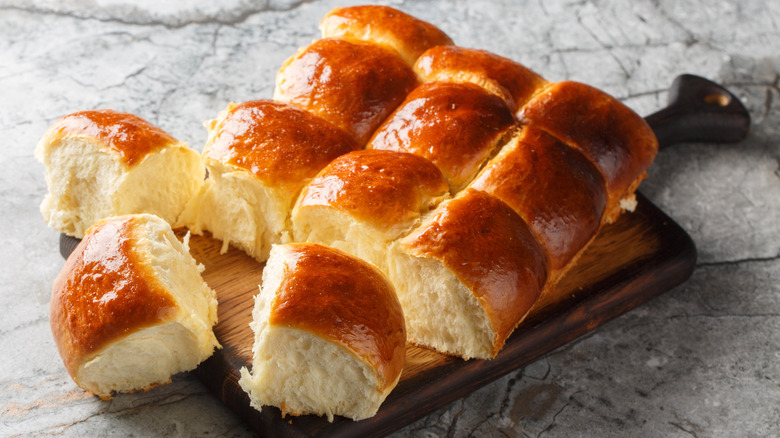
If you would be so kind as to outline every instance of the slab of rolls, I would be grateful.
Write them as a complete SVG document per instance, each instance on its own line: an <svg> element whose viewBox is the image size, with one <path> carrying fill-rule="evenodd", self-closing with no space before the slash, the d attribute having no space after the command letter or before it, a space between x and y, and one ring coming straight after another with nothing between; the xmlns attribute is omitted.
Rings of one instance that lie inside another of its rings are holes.
<svg viewBox="0 0 780 438"><path fill-rule="evenodd" d="M266 280L256 303L253 371L243 370L241 383L257 407L272 403L291 413L339 414L361 419L374 414L400 374L398 349L388 348L378 331L344 338L306 328L303 332L339 345L380 377L364 384L380 395L361 408L322 407L323 401L286 388L267 388L263 382L283 370L271 353L292 356L269 331L287 276L318 275L312 264L305 275L296 270L302 252L348 254L369 262L343 272L343 281L370 266L391 283L404 317L388 333L405 332L407 342L465 358L493 358L542 295L551 291L605 224L637 205L633 194L658 150L655 136L644 120L616 99L590 86L570 81L552 83L512 60L488 52L455 46L448 36L432 25L386 6L362 6L335 9L321 20L322 37L286 60L277 76L273 99L232 104L207 125L210 134L202 155L209 176L175 223L198 233L205 231L274 268L274 280ZM309 282L311 300L333 303L340 299L338 280L331 291Z"/></svg>

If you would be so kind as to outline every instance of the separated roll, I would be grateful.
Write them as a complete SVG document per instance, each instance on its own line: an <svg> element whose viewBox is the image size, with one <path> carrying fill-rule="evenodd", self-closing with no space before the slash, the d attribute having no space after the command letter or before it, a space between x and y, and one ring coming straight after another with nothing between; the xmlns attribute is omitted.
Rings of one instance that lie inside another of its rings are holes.
<svg viewBox="0 0 780 438"><path fill-rule="evenodd" d="M142 214L108 218L94 225L68 259L54 283L50 307L50 322L55 341L67 371L80 387L102 398L110 398L113 393L141 391L170 382L172 374L193 369L212 354L218 343L212 329L217 320L217 304L215 292L207 286L200 275L202 269L189 254L187 245L178 240L167 222L153 215Z"/></svg>
<svg viewBox="0 0 780 438"><path fill-rule="evenodd" d="M40 207L47 224L59 232L78 238L83 237L87 229L100 219L121 214L150 213L161 217L170 223L175 223L186 204L202 185L205 171L199 154L154 125L134 115L110 110L92 110L73 113L59 119L48 129L35 150L35 155L44 165L48 192Z"/></svg>
<svg viewBox="0 0 780 438"><path fill-rule="evenodd" d="M336 414L357 420L373 416L398 381L404 364L406 339L403 315L392 286L383 274L371 265L337 250L314 244L275 245L264 271L262 288L255 300L252 326L255 336L251 371L242 367L239 384L248 394L253 407L259 410L264 406L278 406L284 415L325 415L331 422Z"/></svg>

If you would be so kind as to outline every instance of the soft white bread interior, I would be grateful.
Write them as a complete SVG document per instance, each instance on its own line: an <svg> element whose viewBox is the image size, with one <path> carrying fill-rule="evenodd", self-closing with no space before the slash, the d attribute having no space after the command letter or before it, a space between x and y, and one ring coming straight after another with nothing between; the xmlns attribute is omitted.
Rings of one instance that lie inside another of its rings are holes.
<svg viewBox="0 0 780 438"><path fill-rule="evenodd" d="M51 126L40 141L34 153L44 165L48 192L41 205L41 211L47 223L58 231L80 239L90 226L100 219L121 214L150 213L161 217L170 223L174 223L188 200L202 187L205 171L199 154L158 128L133 115L106 110L76 112L60 119Z"/></svg>
<svg viewBox="0 0 780 438"><path fill-rule="evenodd" d="M235 104L231 103L216 119L208 122L209 136L203 152L203 160L210 176L199 193L187 205L179 220L179 225L185 226L198 235L207 229L216 238L222 240L224 253L230 243L243 250L260 262L267 260L272 244L290 242L290 212L301 188L333 159L359 147L350 136L328 122L300 109L284 104L267 100L256 100Z"/></svg>
<svg viewBox="0 0 780 438"><path fill-rule="evenodd" d="M217 322L217 295L203 280L200 274L202 267L190 256L187 243L178 240L167 222L154 215L142 214L108 218L95 224L66 262L54 284L50 310L51 328L62 359L73 380L82 388L102 398L110 398L113 393L145 390L169 382L174 374L193 369L212 354L219 345L211 327Z"/></svg>
<svg viewBox="0 0 780 438"><path fill-rule="evenodd" d="M489 358L493 356L493 340L495 332L486 313L482 308L477 298L457 277L450 269L437 260L415 256L407 252L396 242L391 246L388 265L388 275L392 280L403 308L406 322L409 342L447 354L470 358Z"/></svg>
<svg viewBox="0 0 780 438"><path fill-rule="evenodd" d="M315 244L274 245L263 273L263 284L256 298L251 326L255 334L252 370L242 368L239 383L249 396L252 406L259 410L264 406L278 406L284 415L324 414L331 422L336 414L359 420L373 416L400 377L405 355L405 331L402 311L391 285L375 267L335 249Z"/></svg>
<svg viewBox="0 0 780 438"><path fill-rule="evenodd" d="M291 241L286 223L289 209L284 207L287 203L282 193L261 183L251 174L228 164L217 161L209 160L207 165L209 176L202 188L186 206L177 225L186 227L196 234L201 234L205 231L209 231L213 237L222 241L222 253L226 252L231 243L260 262L265 261L268 257L272 244Z"/></svg>
<svg viewBox="0 0 780 438"><path fill-rule="evenodd" d="M473 189L466 189L451 200L445 201L413 232L393 243L388 261L388 275L394 285L406 319L408 338L412 343L464 358L493 358L503 346L509 335L524 318L540 294L548 273L548 257L528 226L511 208L495 197Z"/></svg>

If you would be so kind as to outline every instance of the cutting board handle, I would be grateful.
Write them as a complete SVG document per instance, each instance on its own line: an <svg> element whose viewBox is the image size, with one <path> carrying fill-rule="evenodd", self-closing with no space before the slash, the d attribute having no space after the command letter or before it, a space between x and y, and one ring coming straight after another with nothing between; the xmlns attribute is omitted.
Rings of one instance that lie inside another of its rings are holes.
<svg viewBox="0 0 780 438"><path fill-rule="evenodd" d="M720 85L704 78L684 73L675 79L669 91L669 106L648 116L646 120L655 133L661 149L678 143L689 142L718 143L731 143L740 141L746 137L750 124L750 115L742 103L736 96Z"/></svg>

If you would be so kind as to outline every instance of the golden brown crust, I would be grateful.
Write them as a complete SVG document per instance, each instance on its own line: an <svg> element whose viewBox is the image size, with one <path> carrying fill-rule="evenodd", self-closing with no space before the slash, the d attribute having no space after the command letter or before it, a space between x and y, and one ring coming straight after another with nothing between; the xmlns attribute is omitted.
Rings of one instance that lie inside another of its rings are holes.
<svg viewBox="0 0 780 438"><path fill-rule="evenodd" d="M76 376L77 370L83 362L113 342L140 329L167 321L175 315L177 302L156 278L151 268L140 260L134 248L136 219L132 217L120 217L99 222L91 228L66 262L54 283L50 307L50 322L55 341L66 368L71 376Z"/></svg>
<svg viewBox="0 0 780 438"><path fill-rule="evenodd" d="M312 243L288 244L290 261L279 291L272 301L268 324L300 329L331 340L343 346L373 366L384 378L385 389L395 384L404 364L406 335L402 310L392 285L376 268L369 264L335 249Z"/></svg>
<svg viewBox="0 0 780 438"><path fill-rule="evenodd" d="M498 352L509 335L524 317L539 296L547 278L548 260L543 249L521 217L500 200L484 192L467 188L457 197L441 205L423 225L401 240L401 244L411 254L441 260L476 297L487 313L497 337L494 346L494 355Z"/></svg>
<svg viewBox="0 0 780 438"><path fill-rule="evenodd" d="M343 155L332 162L303 189L296 208L317 205L326 205L344 212L358 220L384 231L399 231L407 229L424 213L433 208L448 192L449 188L439 170L429 161L419 156L400 152L377 150L362 150Z"/></svg>
<svg viewBox="0 0 780 438"><path fill-rule="evenodd" d="M470 82L478 85L497 95L504 97L512 110L521 106L530 99L533 94L548 84L541 76L524 66L510 59L486 51L453 46L438 46L430 49L421 55L416 62L414 68L422 82L438 81L457 82Z"/></svg>
<svg viewBox="0 0 780 438"><path fill-rule="evenodd" d="M277 77L276 100L291 103L315 114L343 129L350 134L362 145L366 143L375 129L402 101L417 84L416 76L408 65L393 51L370 43L337 39L322 39L313 43L285 62Z"/></svg>
<svg viewBox="0 0 780 438"><path fill-rule="evenodd" d="M51 145L64 138L84 138L91 139L118 154L122 162L127 166L131 166L141 161L148 155L166 146L178 141L161 129L134 115L105 109L76 112L63 117L54 122L47 132L46 137Z"/></svg>
<svg viewBox="0 0 780 438"><path fill-rule="evenodd" d="M340 37L357 39L389 46L398 52L410 66L426 50L435 46L452 44L452 40L441 30L429 23L418 19L391 7L374 5L359 6L342 8L336 8L329 13L321 20L320 27L323 38Z"/></svg>
<svg viewBox="0 0 780 438"><path fill-rule="evenodd" d="M487 192L508 204L528 223L545 248L550 260L552 269L562 269L591 239L599 231L606 204L606 194L603 177L597 168L580 152L562 143L544 132L532 127L525 127L503 148L501 153L488 163L470 187Z"/></svg>
<svg viewBox="0 0 780 438"><path fill-rule="evenodd" d="M482 164L490 158L504 136L515 124L515 119L503 100L472 84L434 82L424 84L412 91L404 102L383 124L374 135L369 144L368 148L408 152L427 158L439 167L453 190L457 191L472 179Z"/></svg>
<svg viewBox="0 0 780 438"><path fill-rule="evenodd" d="M215 123L208 142L204 148L204 157L231 164L251 172L264 183L298 188L315 175L334 158L361 147L348 134L324 120L310 113L286 104L265 100L256 100L230 106Z"/></svg>
<svg viewBox="0 0 780 438"><path fill-rule="evenodd" d="M630 195L652 162L658 150L658 144L653 132L644 119L616 99L593 87L572 81L566 81L555 84L537 96L517 113L521 121L547 132L569 145L582 151L601 171L605 178L608 194L608 215L626 195Z"/></svg>

